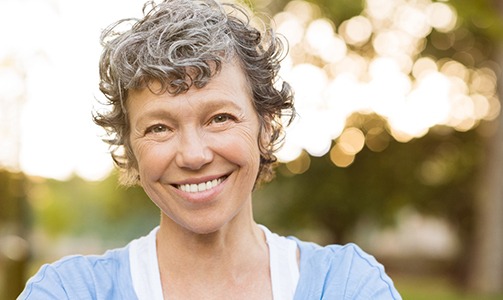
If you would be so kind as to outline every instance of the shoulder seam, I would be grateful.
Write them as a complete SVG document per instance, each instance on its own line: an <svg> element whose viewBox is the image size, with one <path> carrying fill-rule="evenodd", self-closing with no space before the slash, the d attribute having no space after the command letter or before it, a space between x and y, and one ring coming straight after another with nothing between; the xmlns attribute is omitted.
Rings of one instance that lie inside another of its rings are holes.
<svg viewBox="0 0 503 300"><path fill-rule="evenodd" d="M377 261L372 255L364 253L362 249L355 244L354 243L350 243L348 244L343 246L343 248L352 248L354 252L372 268L377 270L379 274L379 277L383 283L387 286L390 294L393 298L394 300L398 300L395 296L393 287L390 284L390 280L386 280L385 276L388 277L385 274L384 270L384 266ZM369 257L373 258L375 262L375 264L373 261L369 260Z"/></svg>

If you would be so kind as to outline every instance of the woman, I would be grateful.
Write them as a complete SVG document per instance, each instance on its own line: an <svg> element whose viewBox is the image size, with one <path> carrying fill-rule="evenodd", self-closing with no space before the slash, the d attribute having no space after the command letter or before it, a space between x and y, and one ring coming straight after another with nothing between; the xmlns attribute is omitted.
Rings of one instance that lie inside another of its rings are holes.
<svg viewBox="0 0 503 300"><path fill-rule="evenodd" d="M124 248L111 250L100 256L72 256L43 267L28 283L19 299L328 299L401 299L380 264L354 245L322 247L293 238L282 237L255 223L252 214L252 192L256 185L270 177L275 159L273 154L282 134L281 117L293 117L292 91L285 82L279 90L275 88L282 49L280 42L270 30L263 34L251 26L245 11L233 5L224 6L211 0L170 0L159 4L147 3L143 20L137 20L124 32L115 31L133 20L121 20L104 31L102 38L104 49L100 62L101 88L112 110L95 114L95 121L109 132L113 159L122 171L121 182L126 185L139 184L161 211L160 225L148 235L133 241Z"/></svg>

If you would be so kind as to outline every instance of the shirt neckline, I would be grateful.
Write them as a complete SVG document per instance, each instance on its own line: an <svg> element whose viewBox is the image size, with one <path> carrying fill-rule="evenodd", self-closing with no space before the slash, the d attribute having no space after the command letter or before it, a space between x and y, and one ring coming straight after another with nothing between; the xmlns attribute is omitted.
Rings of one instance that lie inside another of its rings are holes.
<svg viewBox="0 0 503 300"><path fill-rule="evenodd" d="M156 236L160 226L156 226L148 235L132 241L129 246L129 253L130 269L133 286L139 300L163 300L163 295L157 256ZM269 250L269 261L271 276L271 284L273 292L273 300L293 299L299 278L299 265L297 261L297 255L298 247L295 241L273 233L266 226L258 225L264 233Z"/></svg>

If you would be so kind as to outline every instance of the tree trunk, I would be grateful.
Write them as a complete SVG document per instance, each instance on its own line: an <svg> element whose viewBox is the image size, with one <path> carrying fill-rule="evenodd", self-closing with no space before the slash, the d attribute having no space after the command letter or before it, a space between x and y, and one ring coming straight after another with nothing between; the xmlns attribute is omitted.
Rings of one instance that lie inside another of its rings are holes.
<svg viewBox="0 0 503 300"><path fill-rule="evenodd" d="M474 290L485 293L499 293L503 292L503 114L503 110L497 120L497 128L494 134L488 141L487 153L485 167L481 175L479 187L478 198L475 207L475 235L473 248L474 250L471 268L468 275L469 285ZM500 66L503 66L503 43L499 40L499 48L496 52L497 57L495 58ZM502 102L503 96L503 74L499 74L498 82L500 103ZM503 1L499 0L497 4L501 15L503 18Z"/></svg>

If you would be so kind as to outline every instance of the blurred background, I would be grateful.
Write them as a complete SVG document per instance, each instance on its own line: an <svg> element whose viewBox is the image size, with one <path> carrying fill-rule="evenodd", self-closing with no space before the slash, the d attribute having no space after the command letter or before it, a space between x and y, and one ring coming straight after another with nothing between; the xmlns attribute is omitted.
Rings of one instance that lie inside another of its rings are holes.
<svg viewBox="0 0 503 300"><path fill-rule="evenodd" d="M276 179L255 191L255 219L282 235L293 235L322 244L355 242L383 263L405 299L503 299L503 119L501 115L503 50L503 0L469 0L443 1L421 0L322 0L314 1L257 0L246 3L264 20L272 18L274 27L290 44L280 76L292 84L296 92L296 105L299 115L288 129L284 146L280 151ZM143 1L139 0L0 0L0 299L15 299L28 279L42 264L72 253L102 253L105 249L122 246L132 239L147 233L158 223L159 212L139 188L119 188L106 145L99 140L103 133L91 121L91 110L100 109L97 64L100 53L99 36L101 30L119 18L140 16Z"/></svg>

